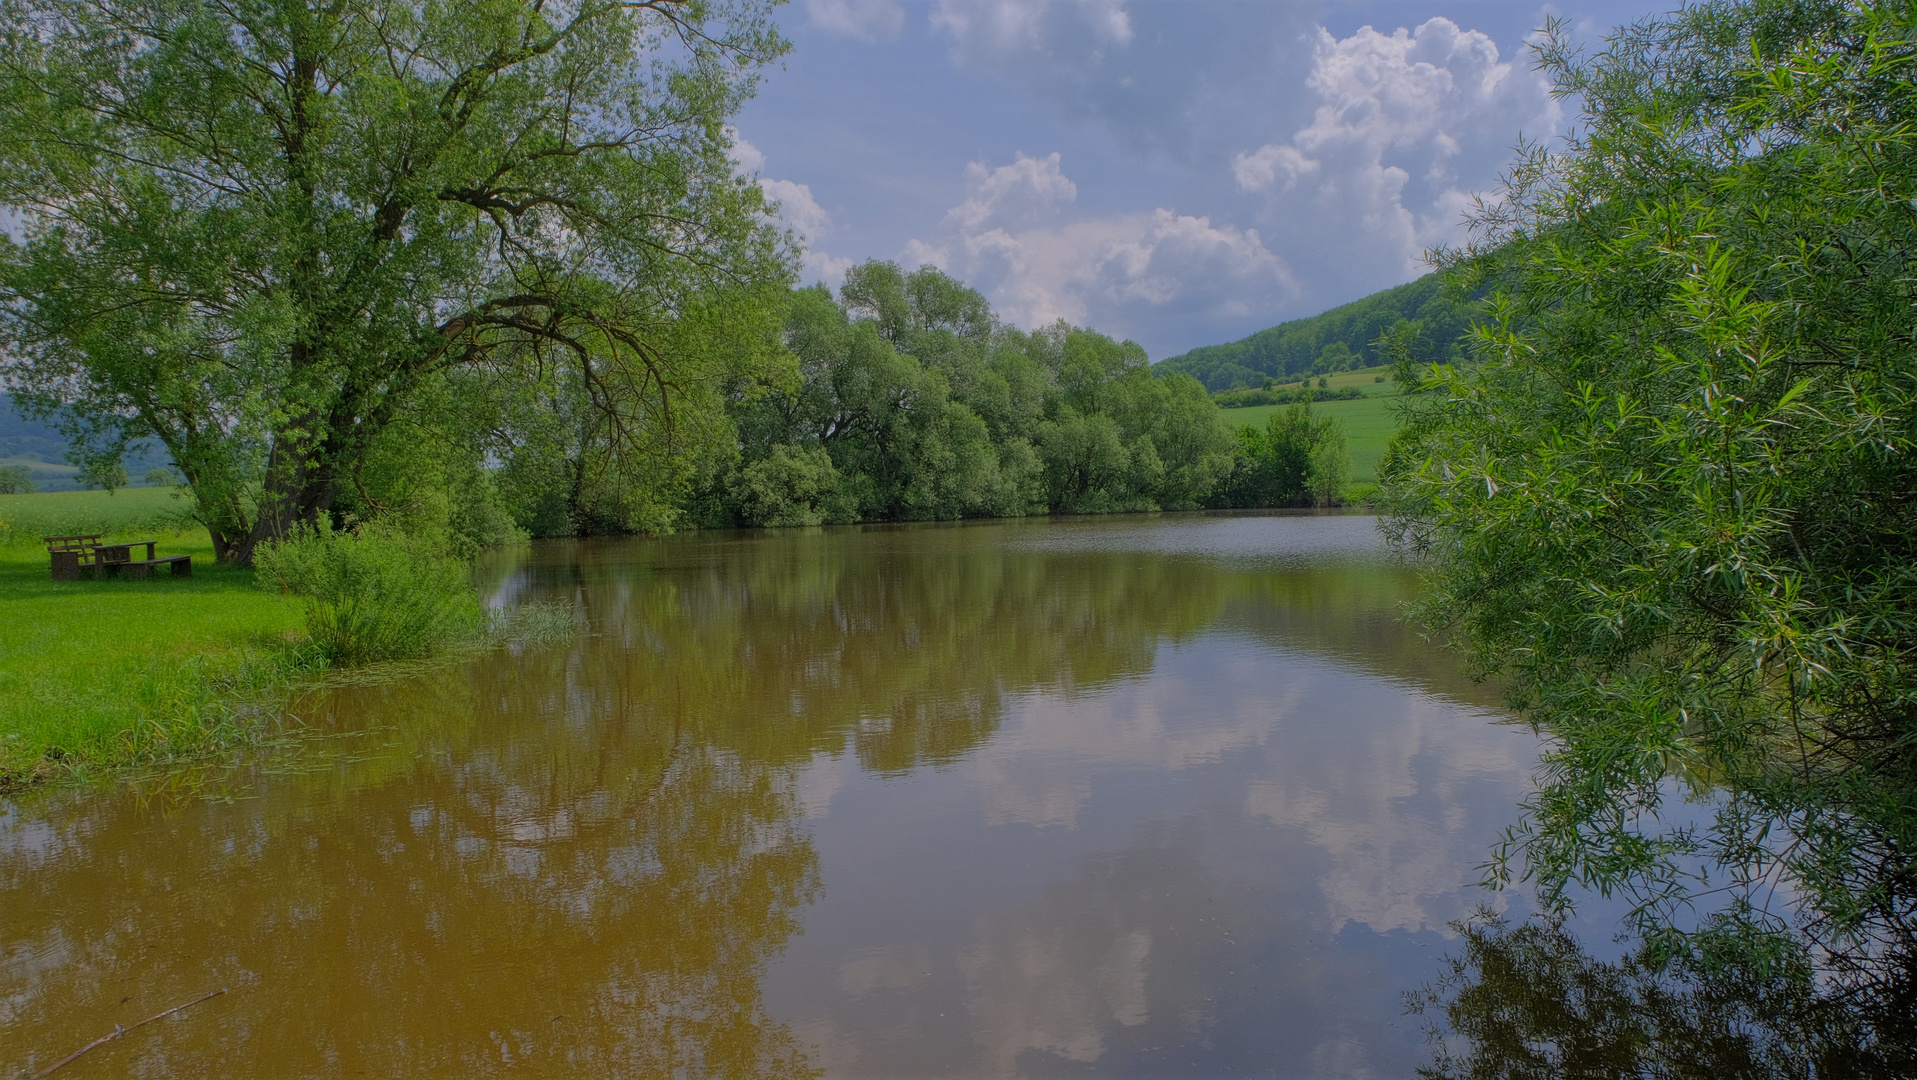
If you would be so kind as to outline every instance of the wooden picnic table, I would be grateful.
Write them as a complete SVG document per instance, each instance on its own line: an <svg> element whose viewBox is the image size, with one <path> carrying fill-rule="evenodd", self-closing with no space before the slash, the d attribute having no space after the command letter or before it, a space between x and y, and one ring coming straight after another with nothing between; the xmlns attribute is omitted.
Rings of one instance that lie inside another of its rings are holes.
<svg viewBox="0 0 1917 1080"><path fill-rule="evenodd" d="M131 549L143 546L147 548L146 561L154 560L157 541L146 540L106 544L95 544L94 548L99 554L100 561L103 565L114 564L125 564L131 562Z"/></svg>
<svg viewBox="0 0 1917 1080"><path fill-rule="evenodd" d="M156 540L144 540L106 544L100 543L101 533L45 538L52 561L53 580L78 580L82 570L91 570L96 578L124 573L137 580L144 580L153 568L165 565L175 577L191 576L191 556L156 557ZM141 547L146 549L144 559L133 559L132 550Z"/></svg>

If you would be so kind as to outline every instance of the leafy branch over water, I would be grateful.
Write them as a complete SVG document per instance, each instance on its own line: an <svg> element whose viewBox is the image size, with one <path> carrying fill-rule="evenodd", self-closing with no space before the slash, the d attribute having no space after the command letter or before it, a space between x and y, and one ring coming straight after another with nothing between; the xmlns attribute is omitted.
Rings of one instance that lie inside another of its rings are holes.
<svg viewBox="0 0 1917 1080"><path fill-rule="evenodd" d="M1431 591L1418 614L1467 650L1478 671L1505 678L1515 704L1555 739L1524 819L1499 853L1498 875L1535 877L1549 902L1568 906L1575 887L1628 896L1653 959L1696 959L1729 942L1752 964L1778 954L1793 926L1809 934L1832 974L1860 986L1891 979L1917 946L1917 557L1917 438L1917 305L1909 269L1917 237L1917 37L1907 6L1765 1L1705 4L1619 31L1603 52L1585 57L1554 33L1539 53L1560 94L1583 104L1582 133L1565 151L1531 150L1478 218L1482 244L1444 256L1461 291L1490 290L1489 313L1465 365L1401 366L1400 381L1418 388L1383 472L1394 539L1425 560ZM1709 815L1673 807L1686 795L1715 802Z"/></svg>

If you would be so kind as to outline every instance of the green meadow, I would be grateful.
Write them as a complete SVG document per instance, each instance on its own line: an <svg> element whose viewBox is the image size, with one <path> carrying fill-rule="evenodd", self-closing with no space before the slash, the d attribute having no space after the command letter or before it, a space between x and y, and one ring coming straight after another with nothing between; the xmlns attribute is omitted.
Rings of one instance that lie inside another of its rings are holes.
<svg viewBox="0 0 1917 1080"><path fill-rule="evenodd" d="M257 729L262 704L276 704L286 685L306 664L294 645L303 639L301 602L257 588L252 570L218 565L204 529L184 527L172 489L149 489L0 496L0 733L0 790L42 779L144 762L184 758L244 739ZM163 572L144 581L114 579L54 582L42 535L95 532L116 540L158 540L160 555L191 554L194 576L179 579Z"/></svg>
<svg viewBox="0 0 1917 1080"><path fill-rule="evenodd" d="M1376 467L1397 425L1395 383L1378 384L1381 390L1388 386L1391 392L1378 394L1357 400L1313 403L1314 414L1336 417L1344 426L1352 463L1351 481L1355 484L1373 484L1377 482ZM1271 414L1290 407L1282 404L1223 410L1223 415L1232 422L1247 426L1263 426Z"/></svg>
<svg viewBox="0 0 1917 1080"><path fill-rule="evenodd" d="M183 489L172 487L123 488L115 492L81 491L0 496L0 547L29 546L42 553L41 536L99 533L132 539L130 533L156 530L205 532L185 517L185 501L177 496Z"/></svg>

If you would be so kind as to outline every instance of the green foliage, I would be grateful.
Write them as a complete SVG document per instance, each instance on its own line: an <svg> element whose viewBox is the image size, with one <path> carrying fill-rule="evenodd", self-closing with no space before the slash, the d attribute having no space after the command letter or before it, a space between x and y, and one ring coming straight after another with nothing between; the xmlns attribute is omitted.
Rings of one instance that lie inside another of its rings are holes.
<svg viewBox="0 0 1917 1080"><path fill-rule="evenodd" d="M0 469L0 494L33 494L37 489L28 468L24 466L8 466Z"/></svg>
<svg viewBox="0 0 1917 1080"><path fill-rule="evenodd" d="M1138 345L1061 324L1030 334L999 324L983 296L929 266L908 274L892 263L870 262L851 269L838 299L821 287L794 292L786 317L785 342L798 367L793 380L763 393L744 381L736 384L730 412L738 433L739 459L714 466L692 503L694 520L706 524L791 524L1170 509L1196 506L1230 468L1230 439L1202 385L1184 376L1154 378Z"/></svg>
<svg viewBox="0 0 1917 1080"><path fill-rule="evenodd" d="M1384 472L1391 529L1430 571L1424 621L1454 637L1552 739L1539 787L1497 866L1518 855L1555 903L1575 884L1628 895L1648 939L1682 953L1676 918L1703 889L1750 897L1755 920L1781 916L1765 903L1794 904L1822 946L1891 962L1917 943L1917 502L1917 314L1909 266L1917 234L1917 42L1907 6L1770 1L1704 4L1618 32L1604 52L1583 58L1552 37L1541 53L1562 92L1583 102L1582 136L1563 153L1531 152L1483 219L1484 245L1451 256L1458 290L1497 287L1467 366L1402 367L1400 382L1419 386ZM1666 806L1685 790L1715 793L1716 811L1699 827Z"/></svg>
<svg viewBox="0 0 1917 1080"><path fill-rule="evenodd" d="M1351 349L1342 341L1334 341L1322 350L1311 366L1311 373L1319 375L1341 372L1347 370L1352 366L1353 356Z"/></svg>
<svg viewBox="0 0 1917 1080"><path fill-rule="evenodd" d="M1376 483L1378 463L1398 430L1400 399L1396 396L1379 395L1352 401L1333 401L1313 400L1313 413L1337 419L1344 429L1352 461L1352 478L1355 483L1365 484ZM1223 410L1227 422L1235 427L1251 426L1262 429L1272 414L1283 411L1284 405Z"/></svg>
<svg viewBox="0 0 1917 1080"><path fill-rule="evenodd" d="M799 448L781 444L773 447L770 454L738 471L737 494L746 523L764 526L791 526L818 525L827 520L830 505L837 490L838 475L829 454L821 447Z"/></svg>
<svg viewBox="0 0 1917 1080"><path fill-rule="evenodd" d="M442 556L414 540L372 527L337 533L323 526L296 532L293 536L261 548L254 559L261 586L285 591L305 602L307 632L318 652L332 664L342 666L425 657L445 647L476 637L483 621L463 563Z"/></svg>
<svg viewBox="0 0 1917 1080"><path fill-rule="evenodd" d="M1342 423L1331 417L1313 415L1309 398L1279 412L1271 412L1263 429L1247 426L1238 428L1232 471L1210 498L1210 505L1221 507L1290 507L1338 505L1350 480L1351 460Z"/></svg>
<svg viewBox="0 0 1917 1080"><path fill-rule="evenodd" d="M168 487L177 484L177 475L171 470L164 468L155 468L148 471L144 477L144 483L150 487Z"/></svg>
<svg viewBox="0 0 1917 1080"><path fill-rule="evenodd" d="M480 462L477 431L535 451L530 471L572 469L568 506L580 516L628 528L667 526L695 459L729 435L716 386L768 354L751 336L764 320L731 318L792 279L790 243L767 222L759 186L733 171L726 122L754 90L758 70L785 50L762 0L638 4L591 0L556 7L513 0L434 4L403 0L274 0L239 6L75 0L0 0L0 201L19 217L0 247L0 375L29 415L56 418L85 457L114 459L140 436L160 439L183 474L221 558L248 561L256 546L337 513L358 516L387 502L370 475L409 457L391 442L444 435Z"/></svg>
<svg viewBox="0 0 1917 1080"><path fill-rule="evenodd" d="M1377 343L1388 334L1409 335L1423 355L1438 358L1457 357L1463 340L1477 316L1477 306L1446 290L1442 276L1433 274L1308 318L1286 322L1234 343L1202 347L1158 363L1160 373L1180 372L1196 377L1214 392L1262 385L1266 379L1286 380L1307 373L1316 375L1390 362L1390 354Z"/></svg>
<svg viewBox="0 0 1917 1080"><path fill-rule="evenodd" d="M1342 426L1334 419L1328 417L1323 420L1324 427L1311 447L1308 463L1306 485L1314 505L1331 506L1339 503L1350 481L1351 458Z"/></svg>

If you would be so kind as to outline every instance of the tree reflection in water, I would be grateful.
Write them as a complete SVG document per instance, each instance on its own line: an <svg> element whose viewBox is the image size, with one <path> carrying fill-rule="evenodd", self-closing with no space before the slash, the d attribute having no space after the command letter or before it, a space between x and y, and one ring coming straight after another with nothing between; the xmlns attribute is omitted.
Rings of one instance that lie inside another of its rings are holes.
<svg viewBox="0 0 1917 1080"><path fill-rule="evenodd" d="M956 761L998 730L1006 696L1036 689L1067 696L1149 668L1161 641L1186 638L1218 620L1228 590L1222 574L1200 561L1018 554L972 542L959 530L858 544L799 536L783 543L707 540L652 549L658 557L636 566L631 545L553 545L506 575L533 598L570 598L584 633L568 647L508 650L392 683L328 688L296 706L322 730L366 732L354 751L257 774L239 802L157 806L69 791L0 815L0 888L7 910L0 1021L32 1070L111 1029L127 1009L173 1004L218 984L236 988L160 1039L130 1040L95 1051L89 1064L156 1075L322 1074L483 1075L517 1067L615 1075L810 1076L819 1072L797 1038L764 1010L759 980L821 888L818 854L804 827L796 779L816 754L852 751L865 768L886 775ZM949 559L927 558L926 546L952 542Z"/></svg>
<svg viewBox="0 0 1917 1080"><path fill-rule="evenodd" d="M1807 952L1778 956L1767 966L1715 963L1708 950L1660 967L1645 948L1611 961L1593 957L1558 923L1538 919L1514 925L1488 914L1458 926L1463 947L1443 977L1410 996L1410 1007L1429 1021L1435 1059L1419 1073L1431 1080L1573 1080L1633 1077L1706 1080L1820 1077L1907 1078L1917 1074L1917 972L1909 955L1876 957L1869 977L1819 976Z"/></svg>

